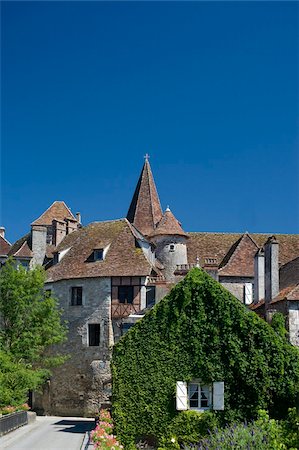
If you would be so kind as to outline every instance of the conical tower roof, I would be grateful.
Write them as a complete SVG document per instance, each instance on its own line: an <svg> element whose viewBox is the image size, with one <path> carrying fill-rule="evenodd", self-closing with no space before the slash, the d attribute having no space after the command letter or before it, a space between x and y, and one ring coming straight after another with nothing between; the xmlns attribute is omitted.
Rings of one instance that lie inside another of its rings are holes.
<svg viewBox="0 0 299 450"><path fill-rule="evenodd" d="M162 211L159 198L148 159L146 158L130 205L129 210L127 214L127 218L140 232L146 236L150 235L154 231L155 227L162 217Z"/></svg>
<svg viewBox="0 0 299 450"><path fill-rule="evenodd" d="M151 235L152 236L167 235L176 235L188 237L187 235L182 228L180 223L175 217L169 208L168 206L162 218L154 231Z"/></svg>

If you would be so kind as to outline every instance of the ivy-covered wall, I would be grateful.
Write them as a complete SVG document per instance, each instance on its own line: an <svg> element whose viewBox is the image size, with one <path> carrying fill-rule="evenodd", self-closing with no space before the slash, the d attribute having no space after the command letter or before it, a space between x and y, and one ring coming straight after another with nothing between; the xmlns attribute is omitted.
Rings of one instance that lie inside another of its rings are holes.
<svg viewBox="0 0 299 450"><path fill-rule="evenodd" d="M288 407L295 405L299 379L299 351L288 343L285 338L278 334L265 322L243 305L217 282L202 270L196 268L189 272L185 279L173 288L171 292L125 335L114 348L112 364L113 382L113 415L118 436L126 446L144 436L162 437L168 425L176 414L175 403L176 381L189 381L194 378L200 378L204 384L219 381L225 381L225 411L217 413L224 422L233 419L255 418L258 409L269 409L273 415L283 415Z"/></svg>

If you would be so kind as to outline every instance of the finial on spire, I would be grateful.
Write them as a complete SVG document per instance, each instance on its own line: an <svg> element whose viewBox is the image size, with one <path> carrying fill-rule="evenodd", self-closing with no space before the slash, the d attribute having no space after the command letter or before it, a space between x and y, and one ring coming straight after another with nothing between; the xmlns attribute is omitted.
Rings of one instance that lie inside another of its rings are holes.
<svg viewBox="0 0 299 450"><path fill-rule="evenodd" d="M147 152L144 157L145 161L148 161L150 157L150 156Z"/></svg>
<svg viewBox="0 0 299 450"><path fill-rule="evenodd" d="M166 212L170 212L170 208L169 205L167 205Z"/></svg>

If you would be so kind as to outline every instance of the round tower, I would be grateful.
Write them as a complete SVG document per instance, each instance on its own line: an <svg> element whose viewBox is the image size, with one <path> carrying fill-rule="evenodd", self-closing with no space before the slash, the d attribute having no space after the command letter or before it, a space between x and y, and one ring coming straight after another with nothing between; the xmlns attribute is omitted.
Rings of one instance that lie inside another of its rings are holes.
<svg viewBox="0 0 299 450"><path fill-rule="evenodd" d="M167 208L161 219L157 225L154 231L150 236L152 241L156 246L155 254L157 259L164 265L164 274L167 281L175 281L175 277L174 273L178 265L184 265L188 263L187 256L187 243L188 235L185 233L180 224L168 207Z"/></svg>

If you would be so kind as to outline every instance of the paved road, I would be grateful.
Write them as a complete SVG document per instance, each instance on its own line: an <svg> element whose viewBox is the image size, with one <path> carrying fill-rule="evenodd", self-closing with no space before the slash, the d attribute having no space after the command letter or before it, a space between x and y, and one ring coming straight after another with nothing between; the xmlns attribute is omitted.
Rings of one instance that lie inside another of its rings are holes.
<svg viewBox="0 0 299 450"><path fill-rule="evenodd" d="M85 432L94 429L94 420L85 418L63 417L55 417L47 416L45 417L38 417L34 423L23 427L0 438L0 450L7 450L80 450L83 440Z"/></svg>

